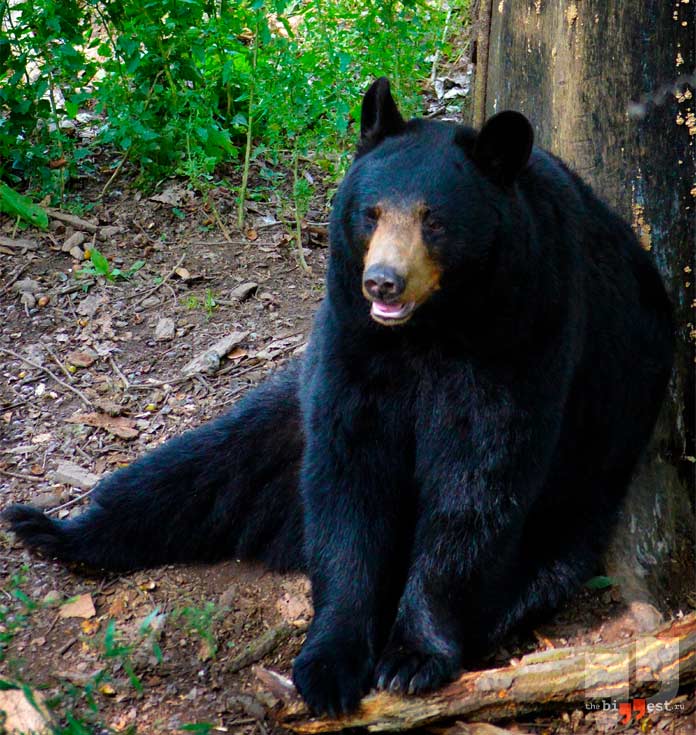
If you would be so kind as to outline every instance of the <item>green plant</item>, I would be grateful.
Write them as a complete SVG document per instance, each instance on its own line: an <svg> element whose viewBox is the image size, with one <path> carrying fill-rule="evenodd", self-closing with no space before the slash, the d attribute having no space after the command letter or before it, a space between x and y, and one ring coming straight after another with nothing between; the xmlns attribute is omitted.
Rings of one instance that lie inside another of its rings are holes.
<svg viewBox="0 0 696 735"><path fill-rule="evenodd" d="M79 271L79 275L94 276L101 276L112 282L119 280L128 280L139 270L146 264L141 260L136 261L131 267L124 271L119 268L112 268L105 256L96 249L91 249L89 256L90 264Z"/></svg>
<svg viewBox="0 0 696 735"><path fill-rule="evenodd" d="M180 727L180 731L198 733L202 735L207 735L214 730L214 725L211 723L201 722L199 723L191 723L185 724Z"/></svg>
<svg viewBox="0 0 696 735"><path fill-rule="evenodd" d="M172 619L180 622L189 634L197 636L203 643L209 656L214 657L218 649L217 637L215 633L215 625L225 613L225 609L217 607L214 602L209 601L200 606L191 605L180 609L172 613Z"/></svg>
<svg viewBox="0 0 696 735"><path fill-rule="evenodd" d="M10 187L0 182L0 211L5 212L44 230L48 228L48 216L45 210L32 202L31 199L20 194Z"/></svg>
<svg viewBox="0 0 696 735"><path fill-rule="evenodd" d="M215 295L211 289L206 289L204 300L204 307L208 318L211 318L214 310L217 307L217 303Z"/></svg>
<svg viewBox="0 0 696 735"><path fill-rule="evenodd" d="M56 191L62 196L66 182L89 153L77 145L65 120L73 118L89 98L88 86L97 70L97 64L88 58L86 51L93 43L93 28L82 3L72 0L56 3L51 0L27 0L18 2L0 2L0 20L3 32L0 37L0 160L7 163L0 168L0 174L15 180L22 179L37 180L42 189Z"/></svg>
<svg viewBox="0 0 696 735"><path fill-rule="evenodd" d="M107 661L114 660L119 663L126 673L131 684L139 694L143 691L142 683L136 673L132 657L135 650L145 643L150 645L156 661L161 664L163 658L161 649L158 640L158 631L161 626L156 626L157 620L163 620L163 616L159 613L159 609L155 608L143 621L138 628L136 639L127 643L117 629L115 621L109 621L103 637L100 642L100 653Z"/></svg>
<svg viewBox="0 0 696 735"><path fill-rule="evenodd" d="M0 603L0 661L5 660L8 646L20 630L29 625L32 613L38 609L39 604L31 599L22 588L26 581L27 568L23 566L20 572L12 574L4 586L9 594L10 604Z"/></svg>
<svg viewBox="0 0 696 735"><path fill-rule="evenodd" d="M11 183L21 179L60 196L75 173L90 166L98 145L108 144L121 152L104 192L129 160L139 167L144 182L176 172L192 180L211 176L221 163L240 165L242 179L238 199L238 221L242 224L251 164L261 155L291 162L294 154L316 156L316 150L337 152L325 158L328 176L339 176L347 161L345 153L361 92L372 77L388 74L408 113L418 106L418 82L429 77L432 56L447 54L449 18L464 11L441 0L386 0L241 0L235 3L194 0L69 0L57 4L49 0L0 2L0 159L8 162L0 175ZM102 115L105 123L94 143L81 147L71 128L79 111L87 107Z"/></svg>

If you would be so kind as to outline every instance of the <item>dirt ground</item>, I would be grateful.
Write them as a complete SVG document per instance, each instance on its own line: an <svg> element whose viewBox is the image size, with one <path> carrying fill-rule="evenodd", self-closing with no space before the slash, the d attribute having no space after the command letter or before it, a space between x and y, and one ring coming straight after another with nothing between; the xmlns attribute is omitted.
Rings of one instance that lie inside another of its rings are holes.
<svg viewBox="0 0 696 735"><path fill-rule="evenodd" d="M147 198L126 182L113 188L103 203L80 215L92 228L52 219L49 232L15 231L14 221L0 219L0 236L30 240L25 249L0 240L0 375L0 508L17 501L35 503L63 518L81 511L94 478L125 464L161 442L216 415L306 343L316 305L322 297L327 252L325 196L319 196L304 221L305 253L311 274L299 268L294 245L272 202L250 204L244 233L235 229L235 192L217 188L207 200L172 182L163 185L168 203ZM281 576L233 560L213 566L166 567L122 576L84 575L28 553L6 532L0 532L0 606L5 606L5 619L0 618L1 679L26 682L44 693L64 727L72 715L100 725L63 732L136 732L151 735L184 731L256 734L279 731L270 718L250 667L229 671L239 652L272 628L296 630L259 661L265 666L287 674L303 640L302 627L310 615L309 584L302 576ZM510 641L484 664L500 665L535 648L613 641L627 636L655 612L628 616L617 589L586 590L548 625L528 637ZM572 712L505 725L514 732L555 733L696 733L694 693L684 693L678 700L679 709L621 727L617 713ZM214 374L183 378L181 367L232 331L245 333ZM123 272L140 259L146 264L126 281L77 275L86 266L78 251L96 248ZM83 201L97 198L102 182L95 181L82 192ZM82 243L71 253L62 248L77 232ZM238 286L251 283L247 294L240 298ZM60 603L81 595L72 609Z"/></svg>

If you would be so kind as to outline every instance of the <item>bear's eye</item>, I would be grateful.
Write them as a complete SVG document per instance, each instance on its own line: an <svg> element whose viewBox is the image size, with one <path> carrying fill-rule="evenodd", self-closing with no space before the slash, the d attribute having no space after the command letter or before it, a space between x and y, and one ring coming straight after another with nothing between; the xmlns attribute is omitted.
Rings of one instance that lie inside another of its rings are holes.
<svg viewBox="0 0 696 735"><path fill-rule="evenodd" d="M372 224L376 224L379 219L381 215L381 209L376 206L374 207L369 207L364 210L364 214L366 221Z"/></svg>
<svg viewBox="0 0 696 735"><path fill-rule="evenodd" d="M424 228L429 232L433 234L441 234L445 229L444 222L435 215L430 209L426 209L423 214L423 218L422 220Z"/></svg>

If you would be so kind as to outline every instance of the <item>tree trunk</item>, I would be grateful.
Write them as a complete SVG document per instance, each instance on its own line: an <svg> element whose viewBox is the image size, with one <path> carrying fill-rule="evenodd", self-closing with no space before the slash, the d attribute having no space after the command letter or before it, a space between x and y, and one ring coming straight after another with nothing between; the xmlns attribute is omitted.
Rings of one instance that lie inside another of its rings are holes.
<svg viewBox="0 0 696 735"><path fill-rule="evenodd" d="M678 329L675 369L668 396L650 451L634 482L608 558L609 571L622 579L628 597L651 597L659 603L679 601L696 583L694 501L694 405L696 321L695 222L696 192L696 100L684 76L696 69L696 1L682 0L493 0L486 70L478 79L485 79L484 106L486 116L510 107L524 112L534 124L538 144L563 158L613 207L632 224L644 247L653 253L674 302Z"/></svg>

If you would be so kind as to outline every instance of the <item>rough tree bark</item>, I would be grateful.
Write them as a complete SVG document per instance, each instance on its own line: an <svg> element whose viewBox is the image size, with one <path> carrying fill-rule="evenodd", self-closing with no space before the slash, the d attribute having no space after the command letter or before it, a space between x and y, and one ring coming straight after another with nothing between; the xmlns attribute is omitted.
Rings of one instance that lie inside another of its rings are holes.
<svg viewBox="0 0 696 735"><path fill-rule="evenodd" d="M587 702L602 700L628 702L630 697L651 697L660 702L675 696L679 687L684 688L696 680L696 612L657 631L612 645L555 649L531 654L506 667L464 674L445 688L426 695L404 697L384 692L371 694L363 700L358 712L338 720L312 718L289 680L258 666L255 671L263 687L283 704L272 714L280 724L297 732L312 735L359 727L374 731L403 731L458 719L495 721L537 712L551 712L584 707Z"/></svg>
<svg viewBox="0 0 696 735"><path fill-rule="evenodd" d="M678 325L676 366L668 397L648 458L636 478L607 561L610 572L622 578L628 597L651 598L660 604L682 600L696 585L694 505L694 404L696 321L696 278L694 258L696 239L696 93L696 77L691 77L692 88L684 83L684 75L694 75L696 64L696 1L686 0L493 0L483 90L485 115L511 108L524 112L534 124L538 143L563 158L630 222L646 248L651 250L668 286L675 306ZM682 76L678 93L673 85Z"/></svg>

